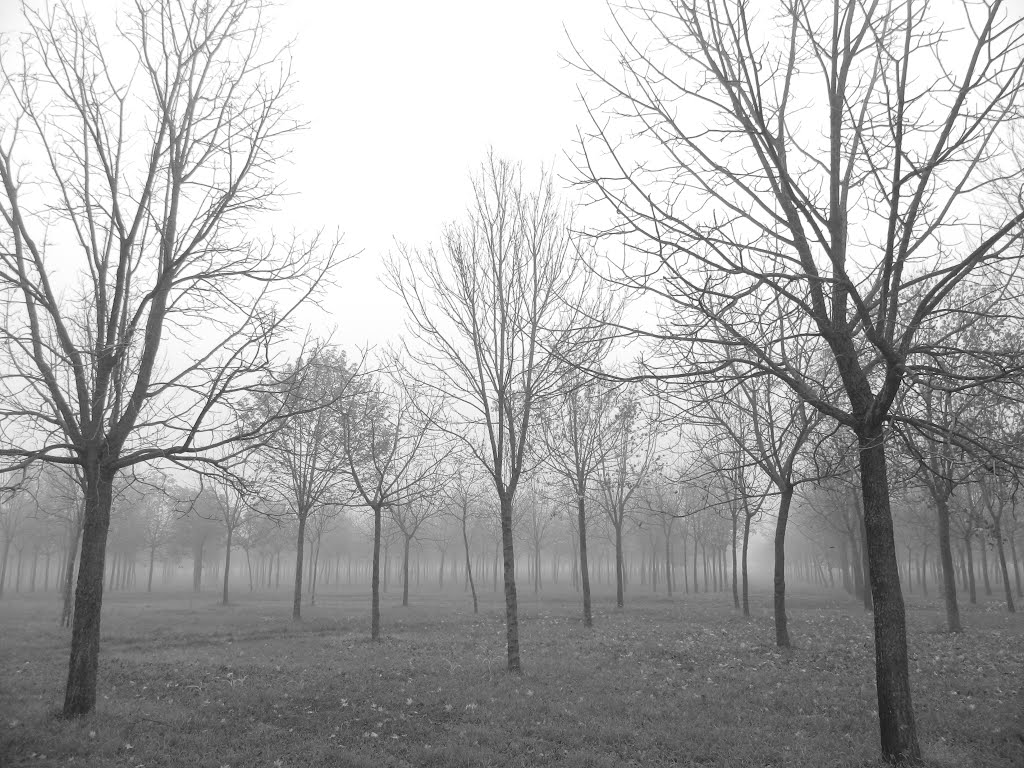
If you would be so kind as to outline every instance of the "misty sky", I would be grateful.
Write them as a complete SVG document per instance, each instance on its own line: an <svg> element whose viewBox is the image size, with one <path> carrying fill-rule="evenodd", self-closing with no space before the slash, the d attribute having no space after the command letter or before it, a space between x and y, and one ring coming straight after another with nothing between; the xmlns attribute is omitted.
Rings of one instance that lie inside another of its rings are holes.
<svg viewBox="0 0 1024 768"><path fill-rule="evenodd" d="M400 307L377 282L381 257L398 240L422 245L437 237L444 222L461 216L468 202L468 176L492 145L500 155L523 161L528 169L554 164L567 174L566 151L571 152L577 125L584 117L577 93L578 75L560 57L571 53L566 31L587 51L599 48L609 15L604 0L522 0L514 4L464 0L368 2L301 0L281 0L273 10L272 36L283 41L294 38L293 61L301 118L310 128L293 139L294 153L279 169L290 195L274 227L344 232L347 251L363 251L358 261L346 264L336 276L342 287L326 301L332 316L323 322L338 324L336 340L348 347L367 341L381 343L401 329ZM120 0L79 0L106 30ZM16 0L0 0L0 31L18 30L20 17Z"/></svg>

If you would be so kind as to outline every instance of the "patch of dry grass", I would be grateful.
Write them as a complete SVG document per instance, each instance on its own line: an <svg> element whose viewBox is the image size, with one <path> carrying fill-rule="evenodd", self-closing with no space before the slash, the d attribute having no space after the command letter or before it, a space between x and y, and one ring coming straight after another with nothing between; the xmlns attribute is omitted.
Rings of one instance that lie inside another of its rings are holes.
<svg viewBox="0 0 1024 768"><path fill-rule="evenodd" d="M106 604L98 708L91 716L70 723L57 718L66 666L68 634L55 626L55 600L4 599L0 604L0 716L3 765L174 767L439 766L877 766L878 760L870 619L851 601L810 596L793 598L791 627L797 647L788 653L775 649L767 596L757 596L763 612L747 621L735 614L725 593L677 598L633 596L624 612L598 602L593 631L583 628L573 596L522 601L523 676L505 673L502 607L493 597L475 617L460 596L421 597L413 607L386 606L383 642L368 642L368 602L363 596L321 596L300 625L291 624L284 595L249 598L225 609L212 596L112 594ZM1024 621L991 608L965 609L966 632L955 637L939 632L940 616L932 606L910 606L913 693L922 741L931 765L949 768L1024 766Z"/></svg>

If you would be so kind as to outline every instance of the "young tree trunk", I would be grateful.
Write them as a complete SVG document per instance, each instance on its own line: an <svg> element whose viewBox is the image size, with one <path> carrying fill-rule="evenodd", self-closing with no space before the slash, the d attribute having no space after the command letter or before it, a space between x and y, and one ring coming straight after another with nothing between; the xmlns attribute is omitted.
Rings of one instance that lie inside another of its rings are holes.
<svg viewBox="0 0 1024 768"><path fill-rule="evenodd" d="M109 528L113 480L116 472L101 467L98 458L87 457L83 470L86 483L81 557L75 597L69 668L63 711L64 718L76 717L90 712L95 705L106 543Z"/></svg>
<svg viewBox="0 0 1024 768"><path fill-rule="evenodd" d="M752 517L745 513L745 521L743 533L742 556L742 612L744 617L750 617L749 600L748 559L749 540L750 528Z"/></svg>
<svg viewBox="0 0 1024 768"><path fill-rule="evenodd" d="M789 514L794 491L793 486L787 484L780 489L780 501L774 540L774 597L773 601L776 638L777 647L790 647L791 642L788 630L785 602L786 589L785 574L785 540Z"/></svg>
<svg viewBox="0 0 1024 768"><path fill-rule="evenodd" d="M673 575L672 568L671 547L670 543L671 539L669 532L666 532L665 541L665 576L667 592L668 597L672 597L673 591Z"/></svg>
<svg viewBox="0 0 1024 768"><path fill-rule="evenodd" d="M740 601L738 583L737 531L738 519L738 514L734 512L732 516L732 587L734 602L734 608L740 610Z"/></svg>
<svg viewBox="0 0 1024 768"><path fill-rule="evenodd" d="M584 623L585 627L593 627L591 601L591 592L588 559L585 499L586 487L581 483L577 493L577 522L579 542L579 574L582 592Z"/></svg>
<svg viewBox="0 0 1024 768"><path fill-rule="evenodd" d="M986 596L991 596L992 594L987 553L987 542L983 539L981 542L980 550L981 554L981 568L983 579L984 592Z"/></svg>
<svg viewBox="0 0 1024 768"><path fill-rule="evenodd" d="M947 627L948 632L961 632L961 625L957 596L955 574L951 546L950 523L950 513L947 499L941 494L937 494L935 499L938 522L938 540L942 578L942 588L946 613Z"/></svg>
<svg viewBox="0 0 1024 768"><path fill-rule="evenodd" d="M382 511L379 505L373 508L374 514L374 531L373 550L371 570L371 640L375 641L379 639L380 631L380 568Z"/></svg>
<svg viewBox="0 0 1024 768"><path fill-rule="evenodd" d="M905 610L900 586L889 497L889 490L883 432L881 426L858 433L865 529L874 620L876 663L876 685L882 754L890 762L919 761L921 757L912 705L906 637Z"/></svg>
<svg viewBox="0 0 1024 768"><path fill-rule="evenodd" d="M506 610L507 666L509 672L517 673L521 672L518 629L517 593L515 579L515 566L512 523L513 510L511 498L503 493L500 499L500 515L502 540L504 587Z"/></svg>
<svg viewBox="0 0 1024 768"><path fill-rule="evenodd" d="M155 551L156 547L151 547L150 552L149 567L149 571L147 585L147 593L152 592L152 586L155 558Z"/></svg>
<svg viewBox="0 0 1024 768"><path fill-rule="evenodd" d="M693 556L693 585L695 594L699 593L698 570L698 542L696 536L694 537ZM706 587L706 578L705 580L705 589Z"/></svg>
<svg viewBox="0 0 1024 768"><path fill-rule="evenodd" d="M402 603L403 607L408 607L409 585L409 558L411 537L405 535L403 549L403 590Z"/></svg>
<svg viewBox="0 0 1024 768"><path fill-rule="evenodd" d="M301 603L303 572L303 565L305 530L307 518L307 514L300 511L298 518L298 527L296 551L296 563L293 596L293 609L292 618L293 622L297 622L301 620Z"/></svg>
<svg viewBox="0 0 1024 768"><path fill-rule="evenodd" d="M1015 543L1015 532L1011 532L1008 538L1010 546L1010 553L1014 571L1014 577L1016 590L1018 597L1024 597L1024 590L1022 590L1022 585L1019 561L1017 555Z"/></svg>
<svg viewBox="0 0 1024 768"><path fill-rule="evenodd" d="M619 521L614 524L615 542L616 593L617 607L624 608L624 566L622 534L622 524L620 515Z"/></svg>
<svg viewBox="0 0 1024 768"><path fill-rule="evenodd" d="M466 527L466 511L463 510L461 525L466 561L466 572L473 600L473 610L474 614L478 613L478 602L472 572L469 542Z"/></svg>
<svg viewBox="0 0 1024 768"><path fill-rule="evenodd" d="M7 566L9 558L9 552L11 544L11 540L5 537L2 561L0 564L0 597L3 597Z"/></svg>
<svg viewBox="0 0 1024 768"><path fill-rule="evenodd" d="M229 601L229 580L231 552L233 530L229 527L226 531L225 556L224 567L222 597L222 605L228 605Z"/></svg>
<svg viewBox="0 0 1024 768"><path fill-rule="evenodd" d="M972 538L970 534L964 536L966 556L966 564L968 580L969 600L972 605L977 603L977 593L973 557Z"/></svg>
<svg viewBox="0 0 1024 768"><path fill-rule="evenodd" d="M996 543L999 564L1002 577L1008 613L1015 613L1015 607L1013 599L1013 595L1010 582L1001 532L1001 522L998 517L994 523L993 531Z"/></svg>

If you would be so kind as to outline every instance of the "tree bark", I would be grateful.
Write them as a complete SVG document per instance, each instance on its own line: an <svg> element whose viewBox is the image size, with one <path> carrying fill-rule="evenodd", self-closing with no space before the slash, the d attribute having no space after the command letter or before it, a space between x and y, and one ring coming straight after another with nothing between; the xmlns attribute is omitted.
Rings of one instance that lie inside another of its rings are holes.
<svg viewBox="0 0 1024 768"><path fill-rule="evenodd" d="M970 534L964 536L964 540L966 553L966 564L968 580L969 598L971 604L977 604L977 587L975 578L972 543Z"/></svg>
<svg viewBox="0 0 1024 768"><path fill-rule="evenodd" d="M591 592L589 572L587 544L585 498L586 488L582 483L577 492L577 522L579 541L579 573L582 592L584 623L585 627L593 627L591 600Z"/></svg>
<svg viewBox="0 0 1024 768"><path fill-rule="evenodd" d="M97 456L82 463L86 486L80 565L75 597L69 668L63 711L64 717L76 717L90 712L95 706L104 572L107 534L109 529L113 480L116 473L101 466Z"/></svg>
<svg viewBox="0 0 1024 768"><path fill-rule="evenodd" d="M405 535L403 547L403 590L402 603L403 607L408 607L409 585L409 557L411 537Z"/></svg>
<svg viewBox="0 0 1024 768"><path fill-rule="evenodd" d="M472 572L469 543L466 526L466 509L463 510L461 525L466 561L466 572L473 600L473 610L474 614L478 613L478 601L473 578Z"/></svg>
<svg viewBox="0 0 1024 768"><path fill-rule="evenodd" d="M233 530L229 526L226 531L225 558L223 579L222 604L226 606L229 602L229 580L231 552Z"/></svg>
<svg viewBox="0 0 1024 768"><path fill-rule="evenodd" d="M741 606L740 602L738 582L737 532L738 520L738 511L734 511L732 518L732 589L734 601L734 608L739 610Z"/></svg>
<svg viewBox="0 0 1024 768"><path fill-rule="evenodd" d="M622 525L620 516L620 522L615 523L614 527L615 535L615 556L616 578L616 590L617 608L624 608L624 570L622 534Z"/></svg>
<svg viewBox="0 0 1024 768"><path fill-rule="evenodd" d="M374 534L371 573L371 640L375 641L379 639L380 631L380 564L382 511L379 505L373 508L374 514Z"/></svg>
<svg viewBox="0 0 1024 768"><path fill-rule="evenodd" d="M503 494L500 500L500 516L502 539L504 588L506 609L507 667L509 672L517 673L521 672L521 667L518 632L518 619L512 522L512 498Z"/></svg>
<svg viewBox="0 0 1024 768"><path fill-rule="evenodd" d="M1001 530L1001 522L999 518L995 518L993 531L997 548L998 559L1003 582L1008 613L1015 613L1015 608L1005 554L1005 550L1002 539Z"/></svg>
<svg viewBox="0 0 1024 768"><path fill-rule="evenodd" d="M791 647L791 641L789 636L785 603L786 588L785 577L785 540L789 514L794 490L790 484L780 488L780 501L774 540L774 618L776 634L776 643L778 647Z"/></svg>
<svg viewBox="0 0 1024 768"><path fill-rule="evenodd" d="M912 705L906 637L905 609L901 592L890 505L883 431L880 426L858 432L866 543L873 609L876 662L876 685L882 754L890 762L919 761L921 757Z"/></svg>
<svg viewBox="0 0 1024 768"><path fill-rule="evenodd" d="M292 618L293 622L297 622L301 620L301 604L303 573L303 563L305 531L307 516L306 512L298 515L298 525L295 578L294 582L293 601L293 609Z"/></svg>
<svg viewBox="0 0 1024 768"><path fill-rule="evenodd" d="M749 598L748 557L750 528L752 517L745 513L745 520L743 533L742 556L741 568L742 570L742 612L744 617L750 617Z"/></svg>

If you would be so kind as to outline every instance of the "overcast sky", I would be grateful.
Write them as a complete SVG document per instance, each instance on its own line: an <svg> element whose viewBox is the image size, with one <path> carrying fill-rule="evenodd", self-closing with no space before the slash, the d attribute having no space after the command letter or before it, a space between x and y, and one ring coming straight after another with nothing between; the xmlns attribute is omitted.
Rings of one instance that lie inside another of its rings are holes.
<svg viewBox="0 0 1024 768"><path fill-rule="evenodd" d="M513 4L462 0L322 3L318 0L287 0L275 11L296 39L294 62L300 83L299 98L311 129L298 139L293 165L287 169L287 186L299 194L286 202L290 220L306 228L340 228L349 249L363 251L358 263L346 265L340 275L342 287L333 306L341 340L381 342L400 328L398 304L376 284L382 254L393 247L394 238L416 245L436 239L444 222L461 215L469 201L468 173L482 161L488 146L531 167L555 163L566 171L565 152L571 151L577 124L582 118L575 73L559 58L570 50L565 28L581 43L592 47L600 38L607 14L604 0L522 0Z"/></svg>
<svg viewBox="0 0 1024 768"><path fill-rule="evenodd" d="M482 161L488 147L531 168L554 164L568 172L565 153L572 150L577 125L583 118L577 92L578 76L560 57L569 54L568 28L577 44L592 51L601 40L608 16L605 0L520 0L515 3L458 0L369 2L306 0L281 0L273 10L273 35L295 40L293 63L299 86L296 99L309 129L294 139L295 153L280 171L292 196L284 202L286 222L300 230L343 231L347 251L363 251L358 261L344 266L337 276L342 288L328 302L339 331L336 338L347 346L366 341L379 344L400 330L399 307L378 283L380 259L397 239L415 245L436 239L444 222L462 215L469 200L468 174ZM104 26L122 0L79 0ZM18 29L18 0L0 0L0 30Z"/></svg>

